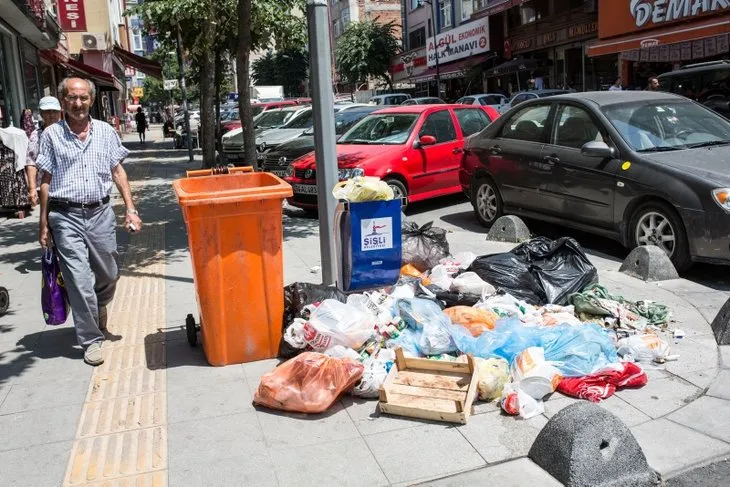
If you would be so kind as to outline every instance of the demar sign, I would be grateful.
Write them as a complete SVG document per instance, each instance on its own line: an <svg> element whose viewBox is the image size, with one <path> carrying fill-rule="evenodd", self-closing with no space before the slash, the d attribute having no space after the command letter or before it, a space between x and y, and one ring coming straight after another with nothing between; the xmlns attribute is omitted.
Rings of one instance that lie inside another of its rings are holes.
<svg viewBox="0 0 730 487"><path fill-rule="evenodd" d="M70 32L83 32L87 31L84 4L84 0L58 0L58 7L59 23L63 31Z"/></svg>

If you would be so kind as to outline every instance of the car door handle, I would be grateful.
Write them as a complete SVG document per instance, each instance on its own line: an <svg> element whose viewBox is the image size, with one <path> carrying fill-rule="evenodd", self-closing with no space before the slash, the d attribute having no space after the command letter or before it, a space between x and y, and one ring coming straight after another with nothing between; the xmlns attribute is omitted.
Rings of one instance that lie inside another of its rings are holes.
<svg viewBox="0 0 730 487"><path fill-rule="evenodd" d="M464 152L465 151L461 148L454 148L452 151L453 154L459 154Z"/></svg>
<svg viewBox="0 0 730 487"><path fill-rule="evenodd" d="M560 160L557 156L551 155L547 156L546 156L542 159L546 162L554 164L560 162Z"/></svg>
<svg viewBox="0 0 730 487"><path fill-rule="evenodd" d="M500 146L496 145L492 147L491 146L490 151L491 153L496 155L502 153L502 150Z"/></svg>

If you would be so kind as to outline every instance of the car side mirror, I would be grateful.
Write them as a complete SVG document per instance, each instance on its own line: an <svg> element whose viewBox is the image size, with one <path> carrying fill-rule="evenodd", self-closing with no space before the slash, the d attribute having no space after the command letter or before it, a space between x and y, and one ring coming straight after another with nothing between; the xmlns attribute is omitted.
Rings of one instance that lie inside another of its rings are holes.
<svg viewBox="0 0 730 487"><path fill-rule="evenodd" d="M588 142L581 147L581 153L583 156L601 158L616 158L616 150L612 147L608 146L605 142L596 141Z"/></svg>
<svg viewBox="0 0 730 487"><path fill-rule="evenodd" d="M414 144L414 148L420 148L426 146L435 145L436 143L436 139L434 136L428 135L422 135Z"/></svg>

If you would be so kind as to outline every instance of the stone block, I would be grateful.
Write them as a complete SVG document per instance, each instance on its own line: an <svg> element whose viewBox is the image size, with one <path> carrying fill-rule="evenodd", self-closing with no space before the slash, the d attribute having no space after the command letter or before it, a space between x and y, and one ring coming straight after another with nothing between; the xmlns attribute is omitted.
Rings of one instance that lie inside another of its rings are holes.
<svg viewBox="0 0 730 487"><path fill-rule="evenodd" d="M639 279L650 282L670 280L680 278L673 264L665 252L658 247L649 245L635 248L626 258L620 268L620 272Z"/></svg>
<svg viewBox="0 0 730 487"><path fill-rule="evenodd" d="M582 402L568 406L553 417L539 434L528 455L535 463L568 487L587 486L655 486L656 474L649 466L641 448L627 426L616 416L593 403Z"/></svg>
<svg viewBox="0 0 730 487"><path fill-rule="evenodd" d="M528 229L523 220L516 216L510 215L506 215L497 219L491 227L487 235L487 240L503 242L518 243L529 240L530 234Z"/></svg>
<svg viewBox="0 0 730 487"><path fill-rule="evenodd" d="M711 324L711 327L715 336L716 341L718 345L730 345L730 299L728 299L719 311Z"/></svg>

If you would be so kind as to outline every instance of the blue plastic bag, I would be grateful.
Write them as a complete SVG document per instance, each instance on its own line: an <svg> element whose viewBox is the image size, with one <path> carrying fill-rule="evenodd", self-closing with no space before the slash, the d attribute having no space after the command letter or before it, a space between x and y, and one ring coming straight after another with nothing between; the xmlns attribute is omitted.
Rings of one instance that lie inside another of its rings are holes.
<svg viewBox="0 0 730 487"><path fill-rule="evenodd" d="M457 347L451 336L452 324L448 316L444 314L439 305L433 301L421 298L398 300L398 307L401 317L410 329L418 334L418 346L423 355L437 355L456 351Z"/></svg>
<svg viewBox="0 0 730 487"><path fill-rule="evenodd" d="M458 349L463 353L470 353L477 357L487 358L500 357L512 363L517 355L527 348L535 346L544 348L546 360L553 362L565 377L578 377L588 375L612 363L618 362L615 345L608 332L595 324L587 324L576 326L564 324L552 327L532 326L525 326L515 317L499 320L493 330L487 330L478 337L473 337L469 331L462 327L452 327L451 334Z"/></svg>

